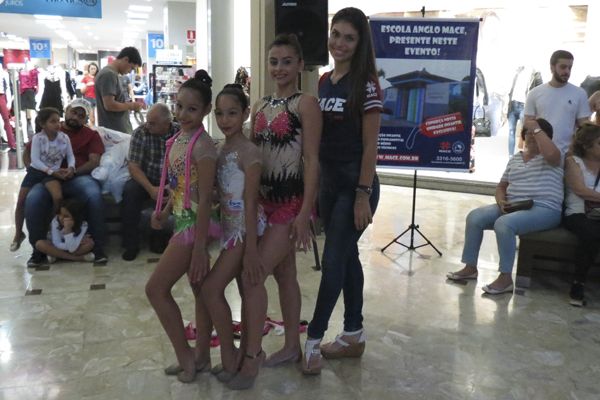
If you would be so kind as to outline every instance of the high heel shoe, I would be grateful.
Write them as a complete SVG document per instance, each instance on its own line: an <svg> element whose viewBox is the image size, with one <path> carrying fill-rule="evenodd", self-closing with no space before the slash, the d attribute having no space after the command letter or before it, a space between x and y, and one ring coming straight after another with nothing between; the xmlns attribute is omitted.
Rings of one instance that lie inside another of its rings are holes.
<svg viewBox="0 0 600 400"><path fill-rule="evenodd" d="M305 352L302 359L302 373L305 375L317 375L321 373L322 367L322 360L320 344L323 339L319 339L309 340L307 339L305 346ZM311 368L310 363L311 358L318 359L317 363ZM319 348L315 348L318 344Z"/></svg>
<svg viewBox="0 0 600 400"><path fill-rule="evenodd" d="M246 354L244 362L258 363L256 373L251 376L246 376L241 373L241 371L237 373L233 379L227 384L227 387L232 390L244 390L252 388L261 366L264 361L266 357L265 351L261 350L257 355L253 356Z"/></svg>
<svg viewBox="0 0 600 400"><path fill-rule="evenodd" d="M349 358L356 358L361 357L364 352L366 339L364 329L353 332L349 332L343 331L341 335L336 336L335 342L341 345L342 347L336 350L330 350L329 348L333 343L324 344L321 349L322 356L328 359ZM360 333L361 334L357 343L348 343L341 339L342 337L355 335Z"/></svg>

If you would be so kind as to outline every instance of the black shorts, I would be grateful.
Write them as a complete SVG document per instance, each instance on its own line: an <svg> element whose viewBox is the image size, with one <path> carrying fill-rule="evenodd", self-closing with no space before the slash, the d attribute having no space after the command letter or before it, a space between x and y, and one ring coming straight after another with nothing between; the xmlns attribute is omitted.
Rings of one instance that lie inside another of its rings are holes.
<svg viewBox="0 0 600 400"><path fill-rule="evenodd" d="M35 95L36 94L34 89L26 89L20 97L20 109L23 110L31 109L35 110L36 106Z"/></svg>
<svg viewBox="0 0 600 400"><path fill-rule="evenodd" d="M27 169L26 177L25 176L21 185L21 188L31 188L38 183L42 183L44 184L48 182L58 180L58 179L54 177L49 175L45 172L37 169L31 166L30 165Z"/></svg>

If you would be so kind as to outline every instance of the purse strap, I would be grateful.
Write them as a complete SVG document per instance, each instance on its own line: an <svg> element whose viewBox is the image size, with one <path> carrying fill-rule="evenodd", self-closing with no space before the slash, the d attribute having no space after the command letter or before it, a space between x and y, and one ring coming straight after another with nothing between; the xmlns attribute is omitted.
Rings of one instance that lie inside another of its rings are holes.
<svg viewBox="0 0 600 400"><path fill-rule="evenodd" d="M596 178L594 188L594 191L598 185L598 184L600 180L600 169L599 171Z"/></svg>
<svg viewBox="0 0 600 400"><path fill-rule="evenodd" d="M477 111L477 110L481 108L483 112L483 117L481 118L485 119L485 108L479 105L478 105L475 110L474 115L476 115Z"/></svg>

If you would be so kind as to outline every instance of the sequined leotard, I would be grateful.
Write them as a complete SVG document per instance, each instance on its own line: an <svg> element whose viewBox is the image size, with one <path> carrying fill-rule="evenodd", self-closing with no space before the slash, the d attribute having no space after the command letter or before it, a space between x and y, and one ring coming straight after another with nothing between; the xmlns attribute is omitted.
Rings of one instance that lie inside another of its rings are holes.
<svg viewBox="0 0 600 400"><path fill-rule="evenodd" d="M217 148L217 188L220 202L221 238L222 247L226 249L235 246L238 240L242 241L246 231L244 197L245 169L251 165L257 163L262 164L260 152L251 142L244 142L239 146L229 149L225 149L225 143L220 144ZM266 226L266 215L259 204L258 215L258 236L261 236Z"/></svg>
<svg viewBox="0 0 600 400"><path fill-rule="evenodd" d="M262 152L263 162L261 177L260 200L268 216L268 224L285 224L292 221L300 211L302 204L304 188L304 167L302 157L302 134L301 123L298 111L299 103L303 93L300 92L283 99L276 99L271 96L266 96L260 101L255 118L254 129L255 143Z"/></svg>

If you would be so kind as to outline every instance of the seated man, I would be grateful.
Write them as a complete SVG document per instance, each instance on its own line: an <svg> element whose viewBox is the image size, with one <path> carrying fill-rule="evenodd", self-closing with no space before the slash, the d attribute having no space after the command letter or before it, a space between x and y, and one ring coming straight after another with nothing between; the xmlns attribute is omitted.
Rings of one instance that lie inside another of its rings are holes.
<svg viewBox="0 0 600 400"><path fill-rule="evenodd" d="M172 121L172 114L166 105L159 103L151 107L147 114L147 122L136 129L132 134L128 159L129 171L132 179L127 182L124 189L122 205L123 225L123 237L122 244L126 251L122 256L124 260L131 261L135 259L139 251L140 243L140 231L139 227L143 202L151 198L155 200L164 195L159 190L166 145L166 141L177 133L181 129L178 123ZM160 231L152 230L150 238L150 250L159 253L163 253L168 238Z"/></svg>
<svg viewBox="0 0 600 400"><path fill-rule="evenodd" d="M95 243L93 251L96 262L106 262L107 258L102 248L106 239L106 227L103 200L99 184L90 174L99 164L101 156L104 152L104 146L98 133L84 125L87 121L91 111L91 104L86 99L74 99L67 108L65 114L65 119L61 124L61 131L67 134L70 139L76 161L74 172L66 176L66 180L62 182L62 193L65 198L78 198L85 207L89 231ZM45 185L37 184L30 191L26 199L25 210L26 227L29 233L29 240L34 250L32 255L27 263L27 267L36 267L46 263L46 256L35 248L35 243L39 240L46 239L49 223L52 217L52 198ZM27 164L30 159L30 146L24 150L24 159Z"/></svg>

